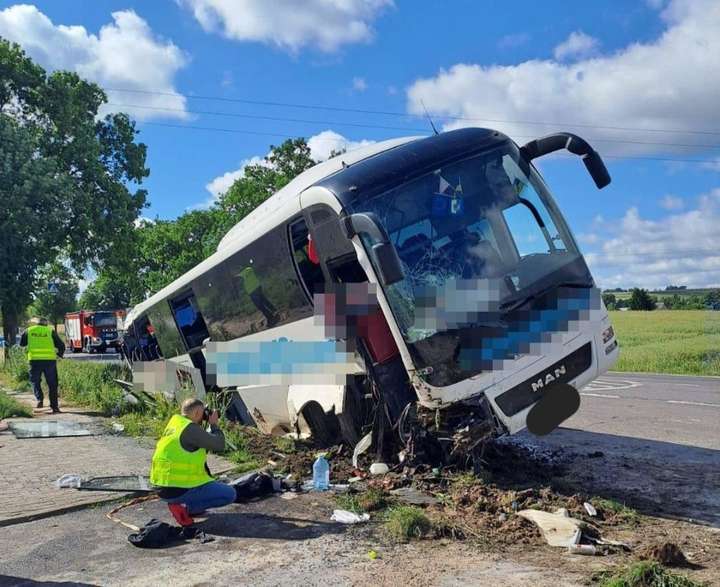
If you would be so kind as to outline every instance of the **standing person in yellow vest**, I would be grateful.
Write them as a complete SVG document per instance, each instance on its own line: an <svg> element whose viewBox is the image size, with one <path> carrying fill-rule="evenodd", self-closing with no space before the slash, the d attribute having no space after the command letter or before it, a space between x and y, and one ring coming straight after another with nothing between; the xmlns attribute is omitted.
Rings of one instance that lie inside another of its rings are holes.
<svg viewBox="0 0 720 587"><path fill-rule="evenodd" d="M198 399L186 399L181 406L181 414L172 416L156 446L152 461L150 483L159 488L159 497L168 503L168 507L175 518L181 525L192 525L192 515L197 515L209 508L221 507L235 501L236 493L234 487L215 481L210 474L206 461L208 449L220 453L225 447L224 435L217 425L219 417L217 411L207 412L202 401ZM206 431L201 424L206 416L210 427L210 432Z"/></svg>
<svg viewBox="0 0 720 587"><path fill-rule="evenodd" d="M52 327L48 326L47 320L40 317L34 317L31 321L31 325L21 337L20 345L27 348L27 355L30 367L30 379L37 402L36 408L42 408L44 400L41 384L41 378L44 374L48 388L50 405L53 413L60 413L58 401L58 376L56 362L57 356L62 357L65 350L64 344Z"/></svg>
<svg viewBox="0 0 720 587"><path fill-rule="evenodd" d="M278 321L278 314L276 309L267 297L252 265L252 259L249 264L239 273L245 293L249 296L252 302L265 318L268 327L272 327L276 325Z"/></svg>

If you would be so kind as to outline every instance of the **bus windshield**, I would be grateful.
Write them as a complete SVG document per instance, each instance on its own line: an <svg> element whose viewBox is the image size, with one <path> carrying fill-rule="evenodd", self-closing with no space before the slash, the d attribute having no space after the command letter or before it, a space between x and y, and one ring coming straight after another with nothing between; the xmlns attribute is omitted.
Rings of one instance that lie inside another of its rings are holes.
<svg viewBox="0 0 720 587"><path fill-rule="evenodd" d="M404 280L384 288L395 318L418 368L429 374L425 379L435 386L449 385L493 366L471 361L461 365L462 345L475 344L482 335L478 328L494 332L507 326L509 315L558 286L589 288L593 286L591 276L561 215L536 171L522 159L513 143L508 143L482 154L447 164L375 197L354 202L352 212L373 212L384 225L398 252L405 274ZM363 240L367 248L373 243Z"/></svg>

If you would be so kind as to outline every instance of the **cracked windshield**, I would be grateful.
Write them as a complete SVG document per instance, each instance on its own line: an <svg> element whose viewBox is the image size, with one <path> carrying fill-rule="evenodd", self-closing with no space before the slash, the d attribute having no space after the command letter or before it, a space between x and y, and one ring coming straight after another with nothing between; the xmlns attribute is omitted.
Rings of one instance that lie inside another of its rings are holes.
<svg viewBox="0 0 720 587"><path fill-rule="evenodd" d="M386 226L402 262L405 279L386 288L393 312L418 364L429 364L428 351L437 365L438 353L457 357L461 340L455 335L481 326L487 328L502 326L506 313L556 283L590 286L592 280L550 196L530 168L521 169L517 153L506 146L491 152L447 165L357 206L357 211L373 211ZM459 379L459 372L454 376L429 378L445 385ZM438 335L453 333L449 338Z"/></svg>

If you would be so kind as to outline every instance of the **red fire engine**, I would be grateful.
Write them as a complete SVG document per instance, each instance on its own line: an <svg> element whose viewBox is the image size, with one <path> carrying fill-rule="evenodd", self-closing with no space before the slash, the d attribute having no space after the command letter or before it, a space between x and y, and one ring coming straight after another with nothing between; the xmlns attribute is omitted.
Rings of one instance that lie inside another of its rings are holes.
<svg viewBox="0 0 720 587"><path fill-rule="evenodd" d="M113 348L119 353L121 343L118 331L122 328L122 322L126 314L124 310L98 311L81 310L77 312L72 312L65 315L65 337L68 348L75 352L97 352L104 353L107 348Z"/></svg>

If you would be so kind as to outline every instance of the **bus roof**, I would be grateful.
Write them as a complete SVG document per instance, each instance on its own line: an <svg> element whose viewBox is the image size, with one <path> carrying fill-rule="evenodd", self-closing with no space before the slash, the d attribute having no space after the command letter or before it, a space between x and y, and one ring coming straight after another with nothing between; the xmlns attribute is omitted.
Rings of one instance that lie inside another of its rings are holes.
<svg viewBox="0 0 720 587"><path fill-rule="evenodd" d="M284 187L270 197L233 227L221 240L215 253L162 289L130 310L124 323L129 324L157 303L182 289L203 273L216 265L271 228L300 210L299 196L303 191L342 170L346 167L422 137L405 137L387 140L353 150L318 164L300 174ZM277 212L283 212L278 216L283 217L279 221Z"/></svg>

